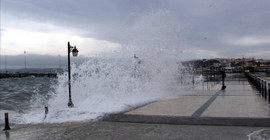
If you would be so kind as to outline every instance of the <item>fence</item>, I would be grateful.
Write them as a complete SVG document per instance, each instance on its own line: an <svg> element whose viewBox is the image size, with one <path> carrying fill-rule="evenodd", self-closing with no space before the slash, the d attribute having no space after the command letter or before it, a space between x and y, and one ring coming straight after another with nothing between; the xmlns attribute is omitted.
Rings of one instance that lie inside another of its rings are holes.
<svg viewBox="0 0 270 140"><path fill-rule="evenodd" d="M245 73L245 74L250 82L256 87L264 98L269 104L270 100L270 96L269 98L270 94L269 96L270 92L270 81L263 78L250 73Z"/></svg>

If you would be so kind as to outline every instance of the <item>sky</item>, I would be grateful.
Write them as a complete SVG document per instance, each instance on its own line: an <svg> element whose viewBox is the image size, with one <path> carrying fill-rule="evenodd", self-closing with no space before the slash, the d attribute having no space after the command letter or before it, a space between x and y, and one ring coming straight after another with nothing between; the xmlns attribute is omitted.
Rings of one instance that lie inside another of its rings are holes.
<svg viewBox="0 0 270 140"><path fill-rule="evenodd" d="M270 59L270 0L161 0L0 0L1 4L1 63L3 66L4 56L15 58L21 61L25 50L27 57L38 57L43 58L46 62L46 56L55 58L55 66L59 65L57 60L59 55L64 57L67 53L67 42L70 41L71 45L76 45L79 51L79 55L86 57L99 56L111 56L122 50L128 50L126 55L130 55L134 53L143 55L156 49L167 54L181 54L183 58L192 59L211 58L250 57Z"/></svg>

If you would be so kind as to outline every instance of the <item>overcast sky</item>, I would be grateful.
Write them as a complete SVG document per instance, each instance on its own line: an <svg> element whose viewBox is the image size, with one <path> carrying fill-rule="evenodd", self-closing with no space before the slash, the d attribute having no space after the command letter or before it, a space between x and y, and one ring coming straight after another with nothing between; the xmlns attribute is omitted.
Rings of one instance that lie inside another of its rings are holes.
<svg viewBox="0 0 270 140"><path fill-rule="evenodd" d="M63 56L66 55L67 42L70 41L72 45L77 45L80 55L88 56L107 55L120 51L122 49L130 49L129 52L136 53L150 52L154 48L158 48L166 53L181 53L183 57L194 58L235 57L241 57L270 58L270 0L1 0L1 55L22 55L25 50L27 54Z"/></svg>

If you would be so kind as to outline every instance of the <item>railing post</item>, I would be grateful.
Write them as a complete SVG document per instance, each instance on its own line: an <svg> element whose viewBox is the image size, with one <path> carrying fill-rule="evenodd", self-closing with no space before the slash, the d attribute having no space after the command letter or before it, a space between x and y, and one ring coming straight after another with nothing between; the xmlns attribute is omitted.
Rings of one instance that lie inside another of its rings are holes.
<svg viewBox="0 0 270 140"><path fill-rule="evenodd" d="M262 88L262 81L263 80L259 79L260 82L259 83L260 92L263 97Z"/></svg>
<svg viewBox="0 0 270 140"><path fill-rule="evenodd" d="M261 93L263 96L264 98L263 85L263 81L264 80L260 79L261 83L260 82L261 86Z"/></svg>
<svg viewBox="0 0 270 140"><path fill-rule="evenodd" d="M267 87L268 95L268 104L270 101L270 96L269 98L270 94L270 82L268 82L267 85L268 89Z"/></svg>
<svg viewBox="0 0 270 140"><path fill-rule="evenodd" d="M263 89L265 97L265 100L267 100L267 96L266 87L266 81L264 79L264 87L263 85L264 88Z"/></svg>
<svg viewBox="0 0 270 140"><path fill-rule="evenodd" d="M262 79L257 78L259 79L259 83L258 87L259 85L259 90L262 96L261 87L262 89L261 80Z"/></svg>
<svg viewBox="0 0 270 140"><path fill-rule="evenodd" d="M269 84L266 80L265 83L265 88L266 100L268 104L269 102Z"/></svg>

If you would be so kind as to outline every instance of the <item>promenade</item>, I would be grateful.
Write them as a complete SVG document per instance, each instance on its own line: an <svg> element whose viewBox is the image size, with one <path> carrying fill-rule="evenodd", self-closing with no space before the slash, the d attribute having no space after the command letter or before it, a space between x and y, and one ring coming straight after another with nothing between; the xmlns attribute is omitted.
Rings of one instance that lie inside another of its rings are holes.
<svg viewBox="0 0 270 140"><path fill-rule="evenodd" d="M157 101L125 112L108 115L110 116L104 119L110 121L126 122L147 123L177 124L218 125L241 126L270 126L270 109L267 103L257 90L247 80L244 74L237 75L233 74L234 75L228 75L225 83L227 87L225 90L221 91L221 83L214 84L210 83L204 83L204 85L197 87L181 96L173 98Z"/></svg>
<svg viewBox="0 0 270 140"><path fill-rule="evenodd" d="M205 83L201 86L198 86L187 92L182 96L164 99L129 109L123 112L108 115L101 120L93 121L75 122L71 122L56 124L16 124L11 125L11 130L7 131L0 131L0 140L45 140L49 139L60 140L64 139L69 140L77 139L82 140L94 139L103 140L111 139L120 140L158 139L162 140L169 139L176 140L180 139L191 140L207 140L211 139L218 140L253 140L263 138L267 139L270 135L269 123L270 123L270 113L267 103L257 90L249 83L244 75L227 77L226 83L227 87L225 91L220 91L221 87L220 83Z"/></svg>

